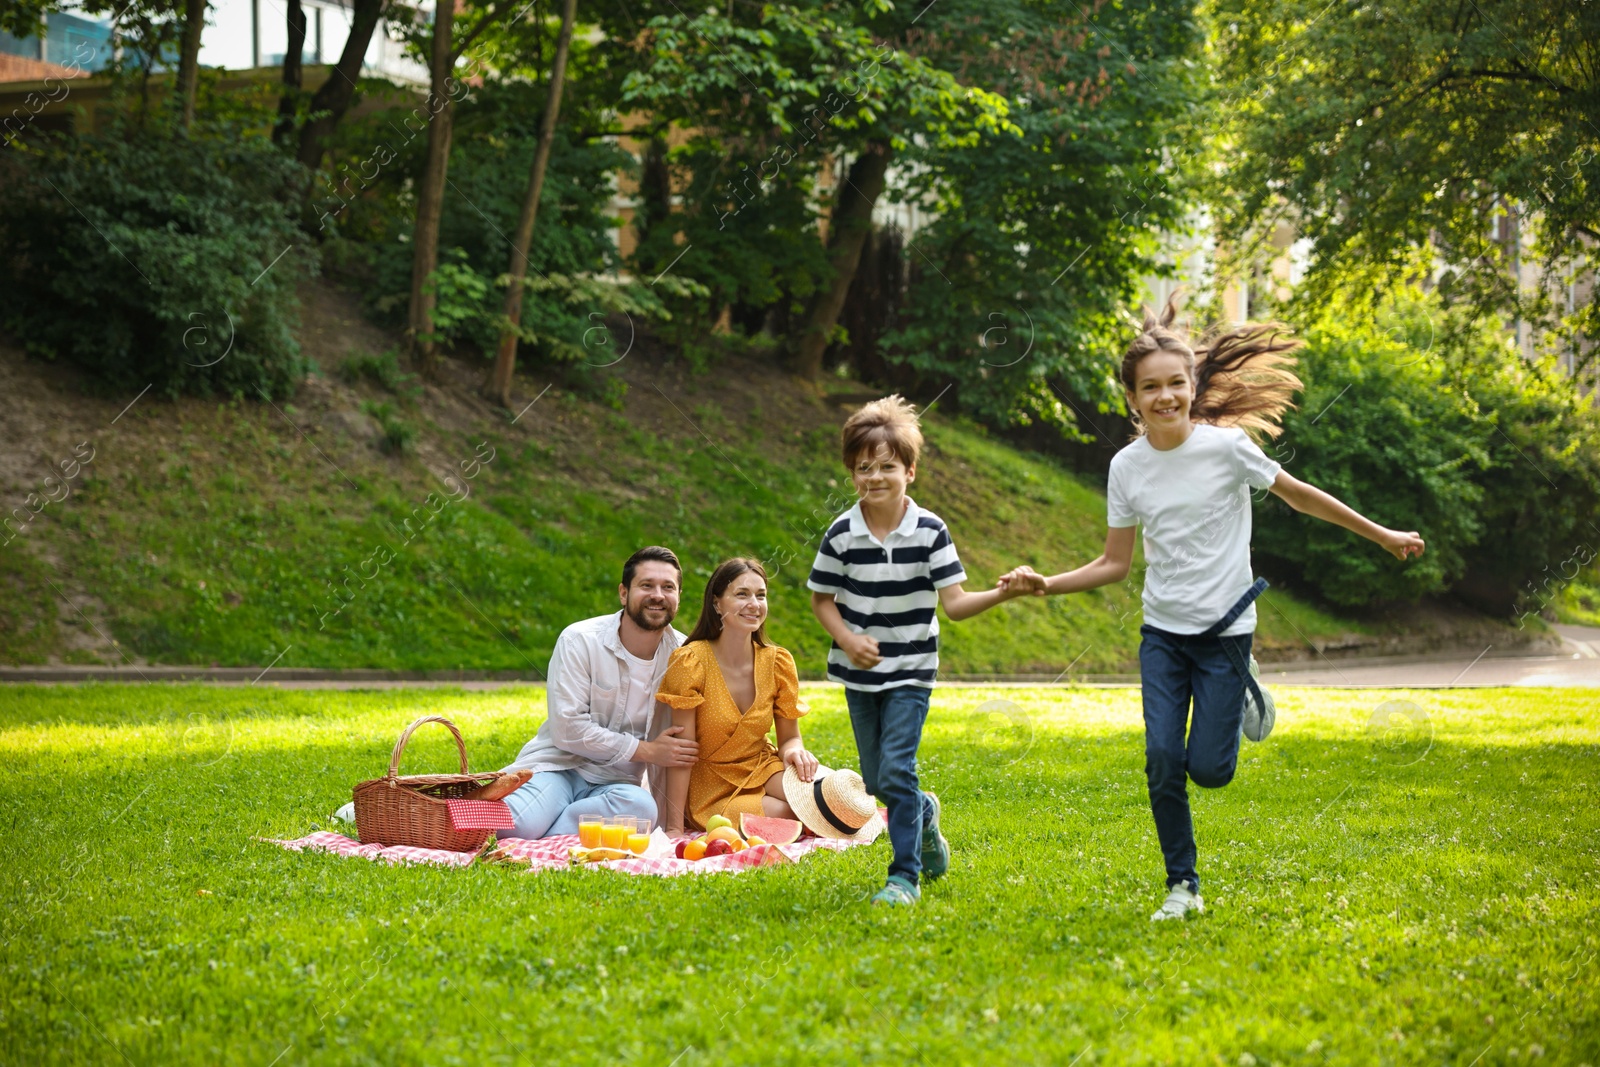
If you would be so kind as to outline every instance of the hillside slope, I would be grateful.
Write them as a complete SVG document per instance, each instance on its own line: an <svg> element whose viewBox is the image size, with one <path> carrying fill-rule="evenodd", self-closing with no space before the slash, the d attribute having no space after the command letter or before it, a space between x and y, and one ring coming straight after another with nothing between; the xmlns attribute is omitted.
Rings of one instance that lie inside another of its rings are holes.
<svg viewBox="0 0 1600 1067"><path fill-rule="evenodd" d="M812 675L821 672L828 641L810 615L804 578L822 529L853 500L836 454L837 428L863 387L839 380L825 397L759 363L730 358L701 371L648 352L642 341L616 369L629 386L619 411L551 387L537 374L519 381L527 407L515 420L475 396L480 367L454 361L412 401L370 383L348 386L331 373L309 379L292 404L88 397L74 375L0 348L3 499L40 513L0 551L0 663L143 663L408 668L544 669L557 632L569 622L613 608L620 563L635 546L658 542L676 549L687 565L680 628L696 618L705 577L725 555L758 555L771 571L771 631ZM913 495L948 520L976 589L1019 561L1058 568L1098 555L1104 534L1104 496L1046 460L1011 449L934 407L925 424L929 445ZM1125 584L1077 597L1012 603L977 619L945 626L943 664L952 674L1127 670L1136 660L1138 572ZM1300 655L1314 645L1374 647L1399 640L1404 624L1361 624L1317 611L1274 589L1260 615L1263 659ZM362 321L349 294L307 285L303 343L329 372L350 352L377 352L397 341ZM410 451L386 455L364 403L381 402L417 434ZM81 470L65 486L45 482L77 449ZM1503 641L1507 628L1484 621Z"/></svg>

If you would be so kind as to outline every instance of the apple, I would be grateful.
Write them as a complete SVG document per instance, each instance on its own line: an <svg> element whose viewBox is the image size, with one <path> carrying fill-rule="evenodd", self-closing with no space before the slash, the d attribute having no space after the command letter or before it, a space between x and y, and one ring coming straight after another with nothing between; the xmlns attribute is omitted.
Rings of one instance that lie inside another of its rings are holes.
<svg viewBox="0 0 1600 1067"><path fill-rule="evenodd" d="M731 819L723 815L713 815L707 822L706 827L707 831L713 831L721 827L731 827L734 825Z"/></svg>
<svg viewBox="0 0 1600 1067"><path fill-rule="evenodd" d="M690 840L686 838L677 843L675 850L676 857L681 859L685 858L685 853L686 847Z"/></svg>
<svg viewBox="0 0 1600 1067"><path fill-rule="evenodd" d="M726 840L715 840L708 845L705 851L705 857L710 857L730 854L733 850L732 846Z"/></svg>

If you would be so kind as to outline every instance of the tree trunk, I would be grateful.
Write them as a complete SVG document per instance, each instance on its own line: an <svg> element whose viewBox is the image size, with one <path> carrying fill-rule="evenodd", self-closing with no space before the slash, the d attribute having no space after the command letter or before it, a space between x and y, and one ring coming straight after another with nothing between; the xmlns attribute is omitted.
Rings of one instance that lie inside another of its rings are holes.
<svg viewBox="0 0 1600 1067"><path fill-rule="evenodd" d="M453 111L446 83L453 69L455 54L452 47L454 0L439 0L436 6L431 56L431 87L428 104L431 115L424 167L417 185L417 211L413 235L413 269L411 285L408 339L410 358L424 377L432 377L435 369L435 345L431 336L433 329L432 313L437 298L426 285L437 264L437 244L452 132Z"/></svg>
<svg viewBox="0 0 1600 1067"><path fill-rule="evenodd" d="M633 221L641 242L660 224L668 220L671 214L671 176L668 158L669 149L664 137L653 135L647 144L641 166L639 195L641 203Z"/></svg>
<svg viewBox="0 0 1600 1067"><path fill-rule="evenodd" d="M182 102L182 126L186 129L192 125L196 107L198 60L207 4L207 0L185 0L185 18L178 75L178 89Z"/></svg>
<svg viewBox="0 0 1600 1067"><path fill-rule="evenodd" d="M307 30L307 21L301 0L288 0L287 17L288 39L282 69L283 90L280 96L278 120L273 132L273 139L276 144L283 145L292 134L302 83L302 59Z"/></svg>
<svg viewBox="0 0 1600 1067"><path fill-rule="evenodd" d="M534 229L548 162L558 119L570 42L575 18L576 0L564 0L562 19L550 76L548 96L527 188L512 246L509 271L511 278L503 309L509 324L501 333L491 380L485 394L510 407L510 395L518 343L518 333L524 300L523 283L528 265L527 253Z"/></svg>
<svg viewBox="0 0 1600 1067"><path fill-rule="evenodd" d="M328 139L352 102L363 61L373 33L381 19L387 0L353 0L351 30L338 62L310 102L309 112L316 117L307 122L301 131L298 160L309 169L314 170L320 165Z"/></svg>
<svg viewBox="0 0 1600 1067"><path fill-rule="evenodd" d="M883 190L892 149L886 142L870 142L851 165L846 180L839 190L831 220L827 255L834 275L829 283L815 294L807 313L805 330L800 339L795 353L794 368L799 375L815 380L820 377L823 358L858 266L863 245L870 231L873 207Z"/></svg>

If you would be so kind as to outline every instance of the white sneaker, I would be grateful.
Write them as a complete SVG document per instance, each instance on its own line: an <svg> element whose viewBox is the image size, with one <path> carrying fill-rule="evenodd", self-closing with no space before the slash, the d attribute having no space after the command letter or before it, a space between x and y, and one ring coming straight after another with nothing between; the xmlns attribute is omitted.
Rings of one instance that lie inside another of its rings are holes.
<svg viewBox="0 0 1600 1067"><path fill-rule="evenodd" d="M1244 703L1242 723L1242 733L1248 739L1254 742L1264 741L1272 730L1275 720L1275 702L1269 690L1264 686L1259 686L1265 706L1259 708L1247 686L1244 696ZM1249 660L1249 672L1252 678L1259 679L1259 666L1253 654Z"/></svg>
<svg viewBox="0 0 1600 1067"><path fill-rule="evenodd" d="M355 806L353 801L342 806L333 814L332 818L336 820L351 823L355 823Z"/></svg>
<svg viewBox="0 0 1600 1067"><path fill-rule="evenodd" d="M1186 918L1189 912L1203 913L1204 907L1202 898L1196 891L1192 890L1186 882L1180 882L1169 890L1167 897L1161 906L1151 917L1153 922L1175 919L1181 920Z"/></svg>

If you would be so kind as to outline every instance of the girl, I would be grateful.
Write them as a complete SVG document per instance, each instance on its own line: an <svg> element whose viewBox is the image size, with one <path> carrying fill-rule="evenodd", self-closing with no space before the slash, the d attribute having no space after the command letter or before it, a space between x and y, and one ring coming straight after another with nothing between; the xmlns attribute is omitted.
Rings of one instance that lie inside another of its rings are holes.
<svg viewBox="0 0 1600 1067"><path fill-rule="evenodd" d="M1168 895L1152 920L1180 919L1203 909L1186 781L1208 788L1224 787L1234 775L1241 732L1259 741L1271 727L1259 698L1246 710L1251 645L1255 621L1254 601L1266 582L1252 582L1250 488L1269 489L1295 510L1344 527L1376 543L1400 560L1423 553L1424 543L1416 532L1397 532L1371 522L1333 497L1287 474L1247 436L1246 430L1279 435L1279 420L1301 382L1291 371L1300 341L1285 337L1280 324L1250 324L1194 344L1172 326L1177 310L1170 299L1159 318L1146 308L1144 329L1122 358L1120 377L1139 436L1112 459L1107 488L1108 529L1104 554L1086 566L1046 578L1025 566L999 579L1003 588L1018 581L1036 595L1073 593L1124 580L1131 565L1136 524L1143 525L1146 567L1140 652L1148 791L1166 868Z"/></svg>
<svg viewBox="0 0 1600 1067"><path fill-rule="evenodd" d="M672 724L683 728L682 738L699 742L699 758L692 768L668 768L665 827L670 834L704 827L711 815L722 814L737 822L740 813L796 819L782 789L785 766L792 767L802 782L812 782L819 763L804 747L796 720L810 709L799 696L796 666L788 650L768 643L764 629L767 610L765 571L757 560L736 558L721 563L708 581L702 612L692 635L673 654L656 699L671 709ZM766 737L775 726L777 747Z"/></svg>

